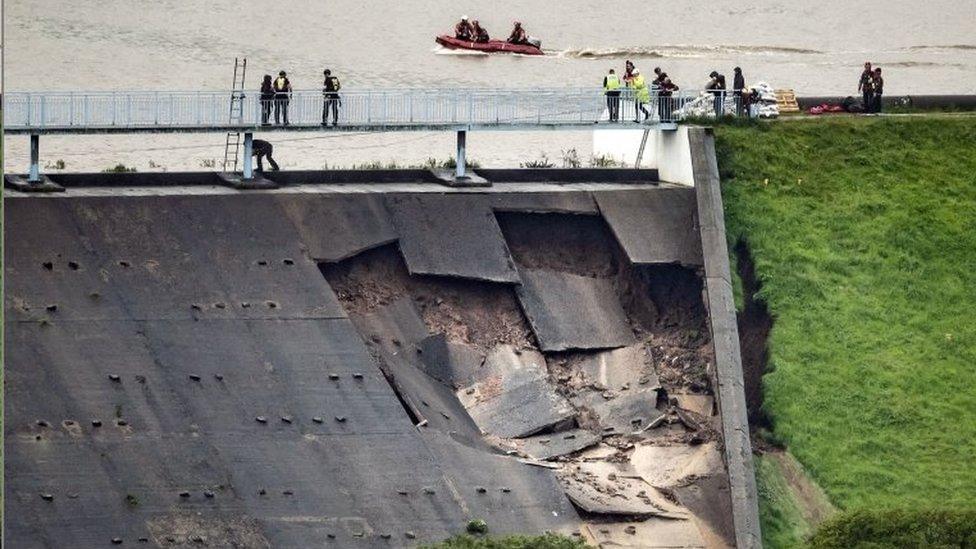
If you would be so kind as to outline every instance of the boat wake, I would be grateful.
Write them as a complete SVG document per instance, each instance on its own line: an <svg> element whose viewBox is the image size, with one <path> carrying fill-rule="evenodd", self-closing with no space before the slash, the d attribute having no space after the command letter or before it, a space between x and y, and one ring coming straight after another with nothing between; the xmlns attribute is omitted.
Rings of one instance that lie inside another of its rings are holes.
<svg viewBox="0 0 976 549"><path fill-rule="evenodd" d="M812 49L776 46L720 45L665 45L659 46L612 48L572 48L564 50L546 52L562 57L586 59L647 58L693 58L725 54L764 55L806 55L821 54L825 52Z"/></svg>
<svg viewBox="0 0 976 549"><path fill-rule="evenodd" d="M473 57L483 57L489 55L489 52L474 50L448 48L438 45L432 49L433 53L437 55Z"/></svg>

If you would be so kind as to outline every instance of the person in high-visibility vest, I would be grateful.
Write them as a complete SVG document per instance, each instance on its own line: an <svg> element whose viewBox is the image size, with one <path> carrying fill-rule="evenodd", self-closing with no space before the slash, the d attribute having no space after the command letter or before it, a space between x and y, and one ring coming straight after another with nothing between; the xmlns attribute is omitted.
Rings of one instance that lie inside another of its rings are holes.
<svg viewBox="0 0 976 549"><path fill-rule="evenodd" d="M649 118L650 114L645 105L650 102L650 96L647 84L639 69L635 68L633 71L633 77L631 84L634 89L635 97L635 118L634 122L641 122L640 113L643 112L645 121Z"/></svg>
<svg viewBox="0 0 976 549"><path fill-rule="evenodd" d="M286 75L286 71L280 71L278 76L273 83L273 88L275 95L274 105L275 109L275 124L281 124L283 118L284 125L289 125L288 116L288 106L292 91L292 87Z"/></svg>
<svg viewBox="0 0 976 549"><path fill-rule="evenodd" d="M603 86L605 92L610 121L613 122L619 121L619 111L620 93L621 82L619 78L615 73L615 70L611 68L608 74L604 77Z"/></svg>

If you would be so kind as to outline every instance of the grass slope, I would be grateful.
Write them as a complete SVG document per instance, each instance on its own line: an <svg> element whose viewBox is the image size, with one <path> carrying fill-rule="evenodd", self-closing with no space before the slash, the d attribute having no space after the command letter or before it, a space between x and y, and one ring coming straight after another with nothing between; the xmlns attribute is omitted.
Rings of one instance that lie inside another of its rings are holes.
<svg viewBox="0 0 976 549"><path fill-rule="evenodd" d="M770 371L764 377L765 406L776 432L839 508L976 507L976 233L976 120L969 118L843 118L763 124L757 127L718 127L716 133L730 240L744 239L749 243L762 287L759 297L765 300L776 321L770 337ZM766 508L766 525L775 519Z"/></svg>

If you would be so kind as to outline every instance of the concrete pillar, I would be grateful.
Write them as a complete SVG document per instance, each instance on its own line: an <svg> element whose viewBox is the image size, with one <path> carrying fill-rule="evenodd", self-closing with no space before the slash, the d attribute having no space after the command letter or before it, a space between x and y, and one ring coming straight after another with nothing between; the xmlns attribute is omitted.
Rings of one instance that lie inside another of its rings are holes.
<svg viewBox="0 0 976 549"><path fill-rule="evenodd" d="M30 134L30 162L28 182L33 183L40 183L39 158L39 134Z"/></svg>
<svg viewBox="0 0 976 549"><path fill-rule="evenodd" d="M247 131L244 135L244 147L243 170L243 179L248 180L253 179L253 134Z"/></svg>
<svg viewBox="0 0 976 549"><path fill-rule="evenodd" d="M465 171L466 165L466 130L459 130L457 133L457 143L456 166L456 170L455 177L460 179L466 177Z"/></svg>

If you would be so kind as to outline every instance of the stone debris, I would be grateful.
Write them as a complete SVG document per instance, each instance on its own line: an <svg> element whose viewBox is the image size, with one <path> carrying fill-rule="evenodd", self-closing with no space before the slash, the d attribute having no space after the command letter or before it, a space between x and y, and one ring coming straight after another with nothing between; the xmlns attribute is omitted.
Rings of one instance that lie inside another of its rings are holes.
<svg viewBox="0 0 976 549"><path fill-rule="evenodd" d="M590 462L571 465L560 471L558 476L566 494L577 506L589 513L643 517L656 516L675 519L687 519L690 515L685 509L668 501L663 495L642 479L622 475L620 470L613 464L601 462Z"/></svg>

